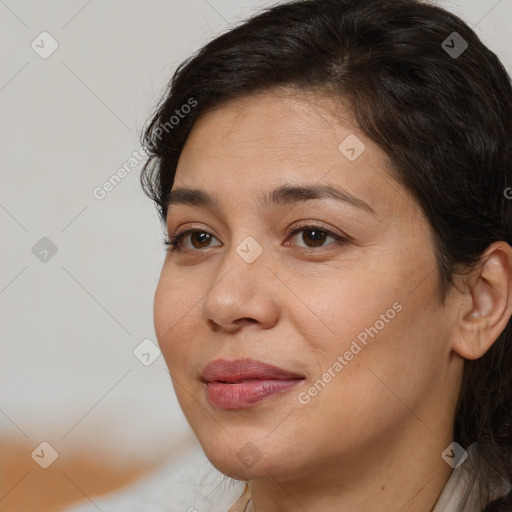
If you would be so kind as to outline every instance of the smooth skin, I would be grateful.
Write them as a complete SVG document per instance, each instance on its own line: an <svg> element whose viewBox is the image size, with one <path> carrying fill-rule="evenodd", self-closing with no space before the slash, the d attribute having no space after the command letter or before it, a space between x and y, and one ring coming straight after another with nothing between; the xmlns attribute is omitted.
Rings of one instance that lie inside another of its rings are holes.
<svg viewBox="0 0 512 512"><path fill-rule="evenodd" d="M180 404L207 457L218 470L234 478L248 481L252 497L251 510L258 512L318 511L335 512L409 510L431 512L452 470L440 455L452 441L451 431L465 357L473 360L483 355L502 332L512 313L511 287L512 249L502 241L489 247L476 271L457 279L443 306L439 300L438 278L431 229L418 204L388 173L388 156L352 124L350 115L327 97L280 88L228 102L198 118L181 155L173 189L196 188L215 197L219 205L173 203L168 210L167 227L170 235L191 227L198 231L183 238L180 251L168 251L155 295L154 312L155 329ZM217 358L254 358L304 375L306 379L293 389L245 409L223 410L210 406L200 376L203 366ZM363 201L375 212L332 197L263 205L259 197L284 186L333 185ZM397 302L403 307L306 405L298 399L349 349L356 336L377 322ZM366 147L353 162L337 147L353 133ZM251 236L264 251L251 263L243 259L236 248ZM242 448L255 456L251 465L237 455Z"/></svg>

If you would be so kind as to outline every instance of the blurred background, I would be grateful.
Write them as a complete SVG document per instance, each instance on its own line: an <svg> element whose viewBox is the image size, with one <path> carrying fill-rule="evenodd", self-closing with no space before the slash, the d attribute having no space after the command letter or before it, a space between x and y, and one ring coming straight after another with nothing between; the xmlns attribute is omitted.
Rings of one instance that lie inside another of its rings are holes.
<svg viewBox="0 0 512 512"><path fill-rule="evenodd" d="M0 37L3 57L0 72L0 136L3 184L0 191L0 218L3 240L0 261L1 356L0 361L0 512L53 512L129 484L198 446L175 399L167 369L158 349L152 322L152 300L164 255L162 232L153 203L143 195L138 180L143 161L139 134L177 65L210 39L261 8L280 2L259 0L58 0L52 1L0 0ZM512 73L512 0L461 0L457 2L438 2L467 21Z"/></svg>

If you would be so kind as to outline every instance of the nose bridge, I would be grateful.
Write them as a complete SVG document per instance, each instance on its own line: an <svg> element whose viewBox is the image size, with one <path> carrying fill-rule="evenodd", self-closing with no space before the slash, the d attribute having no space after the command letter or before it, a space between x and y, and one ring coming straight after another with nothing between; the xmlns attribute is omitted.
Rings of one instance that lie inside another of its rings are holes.
<svg viewBox="0 0 512 512"><path fill-rule="evenodd" d="M264 251L262 242L261 245L254 237L249 235L244 238L235 248L236 254L249 266L250 266L259 259L262 255Z"/></svg>
<svg viewBox="0 0 512 512"><path fill-rule="evenodd" d="M254 236L245 236L242 241L231 245L225 253L217 270L218 271L217 278L214 282L213 288L221 286L223 281L225 285L239 284L242 289L252 288L255 283L259 282L262 278L264 273L268 272L265 261L263 243L258 242Z"/></svg>
<svg viewBox="0 0 512 512"><path fill-rule="evenodd" d="M271 318L263 318L274 309L268 302L271 294L263 292L267 281L272 275L267 266L267 260L263 245L252 236L245 236L240 243L231 245L225 252L216 270L217 274L210 288L203 299L202 310L203 317L225 327L242 318L250 318L267 324Z"/></svg>

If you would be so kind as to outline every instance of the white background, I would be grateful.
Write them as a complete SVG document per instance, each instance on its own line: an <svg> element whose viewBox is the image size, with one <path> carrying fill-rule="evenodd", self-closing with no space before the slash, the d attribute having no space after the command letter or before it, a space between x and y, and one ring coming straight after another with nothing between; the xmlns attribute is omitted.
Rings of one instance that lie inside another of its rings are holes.
<svg viewBox="0 0 512 512"><path fill-rule="evenodd" d="M176 66L195 50L239 20L273 2L253 0L91 0L42 1L0 0L0 37L3 49L0 73L1 164L0 215L2 243L0 254L0 309L2 329L0 367L0 435L5 439L37 445L46 440L59 451L92 449L98 456L121 462L144 459L156 461L192 443L193 437L175 399L162 356L147 368L134 357L133 350L146 337L156 341L152 321L152 300L164 255L161 228L152 202L143 195L139 185L140 164L101 201L94 198L91 191L102 184L140 148L140 132ZM440 3L466 20L512 71L512 0L466 0ZM59 47L48 59L42 59L30 45L44 30L58 42ZM31 248L44 236L57 245L58 253L45 264L35 257Z"/></svg>

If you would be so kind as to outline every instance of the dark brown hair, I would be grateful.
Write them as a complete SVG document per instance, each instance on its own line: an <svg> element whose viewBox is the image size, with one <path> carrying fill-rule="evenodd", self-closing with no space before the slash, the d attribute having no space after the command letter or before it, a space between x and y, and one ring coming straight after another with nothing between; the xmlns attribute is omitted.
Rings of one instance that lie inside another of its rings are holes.
<svg viewBox="0 0 512 512"><path fill-rule="evenodd" d="M181 152L197 117L225 101L282 86L329 95L343 104L349 104L360 129L386 152L392 163L392 176L410 192L426 214L434 233L442 304L455 274L473 266L492 242L503 240L512 245L512 207L504 192L512 183L512 89L509 76L498 59L460 18L442 9L416 0L297 0L270 8L211 41L179 66L142 138L150 156L140 179L146 192L156 203L162 220L166 220L167 200ZM454 423L454 440L466 448L477 441L480 462L488 471L482 502L490 501L486 491L502 479L512 481L511 451L512 433L512 321L483 358L465 361L463 380ZM484 512L512 510L512 493L487 505ZM175 123L169 120L186 105L195 105Z"/></svg>

